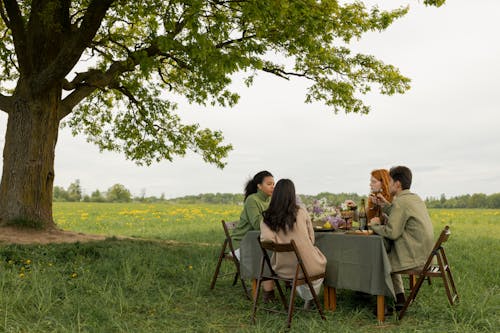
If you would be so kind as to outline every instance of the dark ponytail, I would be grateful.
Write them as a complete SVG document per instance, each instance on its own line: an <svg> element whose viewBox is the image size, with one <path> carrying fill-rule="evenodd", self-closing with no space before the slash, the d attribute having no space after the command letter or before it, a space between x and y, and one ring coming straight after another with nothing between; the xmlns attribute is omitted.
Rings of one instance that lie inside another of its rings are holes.
<svg viewBox="0 0 500 333"><path fill-rule="evenodd" d="M250 195L256 193L258 189L258 184L262 184L265 178L268 177L273 177L273 176L270 172L266 171L261 171L258 173L251 179L246 183L244 201Z"/></svg>

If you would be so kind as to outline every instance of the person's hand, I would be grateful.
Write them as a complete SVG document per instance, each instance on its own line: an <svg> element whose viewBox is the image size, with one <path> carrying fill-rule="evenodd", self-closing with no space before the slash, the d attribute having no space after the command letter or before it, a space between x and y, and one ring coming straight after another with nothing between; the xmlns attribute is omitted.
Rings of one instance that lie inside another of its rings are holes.
<svg viewBox="0 0 500 333"><path fill-rule="evenodd" d="M382 207L385 207L383 206L387 205L391 203L380 193L378 193L374 199L375 199L374 203Z"/></svg>
<svg viewBox="0 0 500 333"><path fill-rule="evenodd" d="M373 217L368 223L369 227L372 223L375 224L380 224L380 218L378 217Z"/></svg>

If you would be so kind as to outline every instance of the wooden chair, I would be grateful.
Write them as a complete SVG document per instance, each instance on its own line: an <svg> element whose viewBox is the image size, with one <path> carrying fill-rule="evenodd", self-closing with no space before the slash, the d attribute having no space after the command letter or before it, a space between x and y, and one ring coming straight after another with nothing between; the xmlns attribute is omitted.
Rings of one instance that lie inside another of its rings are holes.
<svg viewBox="0 0 500 333"><path fill-rule="evenodd" d="M307 272L298 249L293 240L289 243L285 244L278 244L268 241L260 242L260 235L258 240L263 254L259 276L257 282L256 294L254 300L252 318L252 322L255 323L257 307L260 291L261 282L267 280L273 280L278 290L281 301L286 311L280 311L268 308L263 308L268 311L287 314L287 328L290 328L294 309L294 303L296 292L296 287L300 285L307 284L312 295L317 309L322 319L326 320L317 295L313 287L311 282L325 277L325 273L314 276L310 276ZM287 278L279 276L272 268L269 255L267 251L280 253L285 252L293 252L297 259L295 274L293 278ZM286 298L280 285L279 280L291 284L290 296L288 305L287 306ZM304 277L298 277L302 271ZM270 274L264 274L268 270Z"/></svg>
<svg viewBox="0 0 500 333"><path fill-rule="evenodd" d="M396 273L403 274L407 274L417 276L417 280L412 288L409 296L399 314L399 319L401 320L410 304L414 301L421 286L426 278L433 277L442 277L443 282L450 305L453 305L459 298L452 275L448 261L444 250L443 245L448 239L451 233L447 225L441 233L424 266L421 270L407 270ZM432 264L436 258L437 265Z"/></svg>
<svg viewBox="0 0 500 333"><path fill-rule="evenodd" d="M210 289L214 289L217 279L219 276L221 277L234 274L233 287L237 282L239 277L241 282L246 298L250 300L249 292L245 284L245 281L241 278L240 269L240 264L238 259L235 254L235 251L229 231L235 228L238 222L239 221L230 222L226 222L223 220L221 221L225 236L225 238L220 253L215 271L211 282ZM223 274L219 274L222 263L224 260L233 262L236 270L237 271L233 272Z"/></svg>

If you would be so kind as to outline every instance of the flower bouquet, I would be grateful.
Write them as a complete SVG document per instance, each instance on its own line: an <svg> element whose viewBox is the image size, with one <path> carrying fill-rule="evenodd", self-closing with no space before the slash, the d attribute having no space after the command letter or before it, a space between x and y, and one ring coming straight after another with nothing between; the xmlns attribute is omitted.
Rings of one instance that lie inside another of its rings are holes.
<svg viewBox="0 0 500 333"><path fill-rule="evenodd" d="M342 223L346 222L337 216L336 207L328 205L326 198L322 198L318 200L314 200L312 204L307 209L311 217L312 222L314 227L320 227L326 229L336 229L341 226Z"/></svg>

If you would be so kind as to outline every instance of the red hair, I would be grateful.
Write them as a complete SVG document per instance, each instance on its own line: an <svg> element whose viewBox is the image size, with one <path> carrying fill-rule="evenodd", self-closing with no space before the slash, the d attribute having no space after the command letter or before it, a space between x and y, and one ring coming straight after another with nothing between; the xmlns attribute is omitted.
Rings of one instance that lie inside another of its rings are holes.
<svg viewBox="0 0 500 333"><path fill-rule="evenodd" d="M392 197L389 190L389 174L388 170L384 169L378 169L371 172L371 176L373 177L382 183L381 192L380 192L384 197L384 198L390 202L392 202ZM374 204L369 198L368 203L367 216L369 222L371 218L381 215L379 207Z"/></svg>

